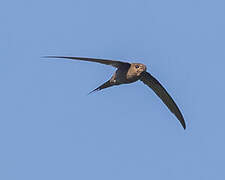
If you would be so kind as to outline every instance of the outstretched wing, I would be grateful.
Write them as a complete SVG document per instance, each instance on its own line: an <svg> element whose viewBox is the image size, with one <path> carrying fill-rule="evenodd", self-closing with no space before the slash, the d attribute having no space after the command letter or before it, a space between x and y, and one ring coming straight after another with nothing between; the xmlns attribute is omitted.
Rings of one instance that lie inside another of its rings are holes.
<svg viewBox="0 0 225 180"><path fill-rule="evenodd" d="M121 67L121 66L130 64L130 63L118 61L113 60L101 59L93 58L77 57L61 56L44 56L44 58L59 58L68 59L77 60L86 61L99 63L107 65L110 65L117 68Z"/></svg>
<svg viewBox="0 0 225 180"><path fill-rule="evenodd" d="M169 109L178 119L182 125L185 130L186 127L185 122L183 116L180 111L178 107L172 98L168 93L164 87L160 84L158 80L153 77L152 75L147 72L143 72L140 79L143 83L150 87L161 99L164 103Z"/></svg>

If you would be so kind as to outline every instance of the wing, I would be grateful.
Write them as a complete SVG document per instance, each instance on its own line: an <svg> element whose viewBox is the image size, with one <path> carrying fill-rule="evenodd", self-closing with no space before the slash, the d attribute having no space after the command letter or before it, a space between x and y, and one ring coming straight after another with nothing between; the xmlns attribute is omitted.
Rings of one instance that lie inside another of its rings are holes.
<svg viewBox="0 0 225 180"><path fill-rule="evenodd" d="M112 60L102 59L90 58L80 57L76 57L60 56L44 56L44 58L59 58L68 59L77 60L86 61L99 63L107 65L110 65L114 67L118 68L124 65L129 65L130 63L118 61Z"/></svg>
<svg viewBox="0 0 225 180"><path fill-rule="evenodd" d="M180 111L178 107L172 98L167 92L165 88L160 84L158 80L153 77L152 75L147 72L143 72L141 77L140 80L145 84L151 88L161 99L164 103L169 109L178 119L182 125L185 130L186 127L185 122L183 116Z"/></svg>

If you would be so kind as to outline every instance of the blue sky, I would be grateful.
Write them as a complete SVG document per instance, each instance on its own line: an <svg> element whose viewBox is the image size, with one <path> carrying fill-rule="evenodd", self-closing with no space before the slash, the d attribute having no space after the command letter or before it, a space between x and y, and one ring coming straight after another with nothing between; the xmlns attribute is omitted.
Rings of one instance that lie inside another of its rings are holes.
<svg viewBox="0 0 225 180"><path fill-rule="evenodd" d="M0 47L1 52L0 71L1 86L0 117L0 179L9 180L19 179L23 180L74 179L84 180L93 179L99 180L150 179L159 180L163 179L180 180L200 179L209 180L214 179L225 180L225 143L225 122L224 115L225 85L224 81L225 73L225 1L215 0L191 0L185 1L169 0L136 0L112 1L94 0L34 1L22 0L20 1L0 1L1 38ZM150 71L165 87L178 104L185 118L188 128L184 131L179 123L158 98L148 87L139 82L133 84L110 88L87 97L87 93L107 80L115 70L111 67L92 63L63 60L46 60L39 58L45 55L62 55L106 58L145 63Z"/></svg>

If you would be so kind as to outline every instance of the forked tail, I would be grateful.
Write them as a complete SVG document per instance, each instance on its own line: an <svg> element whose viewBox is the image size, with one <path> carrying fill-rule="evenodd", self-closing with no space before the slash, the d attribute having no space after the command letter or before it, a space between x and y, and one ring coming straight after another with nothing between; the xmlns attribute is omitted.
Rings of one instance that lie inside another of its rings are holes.
<svg viewBox="0 0 225 180"><path fill-rule="evenodd" d="M94 92L99 91L106 88L113 86L113 85L110 81L109 79L108 81L98 87L87 94L90 94Z"/></svg>

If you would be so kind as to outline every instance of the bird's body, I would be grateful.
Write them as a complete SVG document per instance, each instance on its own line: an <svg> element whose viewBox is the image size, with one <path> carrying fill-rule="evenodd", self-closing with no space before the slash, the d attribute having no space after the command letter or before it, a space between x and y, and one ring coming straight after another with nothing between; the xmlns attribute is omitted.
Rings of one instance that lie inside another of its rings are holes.
<svg viewBox="0 0 225 180"><path fill-rule="evenodd" d="M119 67L113 75L111 79L113 81L118 85L121 84L125 84L132 83L138 80L139 80L141 72L142 72L147 69L146 68L145 65L138 63L132 63L132 64L121 66L123 67ZM137 67L139 68L136 68Z"/></svg>
<svg viewBox="0 0 225 180"><path fill-rule="evenodd" d="M159 81L155 79L152 75L145 71L147 70L147 69L145 65L140 63L131 63L119 61L102 59L89 58L79 57L54 56L45 56L48 58L62 58L76 60L80 60L94 62L112 66L116 68L118 68L117 69L110 79L103 84L92 91L90 93L104 89L113 86L123 84L128 84L140 80L145 84L151 88L160 98L164 103L170 110L178 119L182 125L185 130L186 126L185 123L183 116L180 111L178 107L171 97L159 82Z"/></svg>

